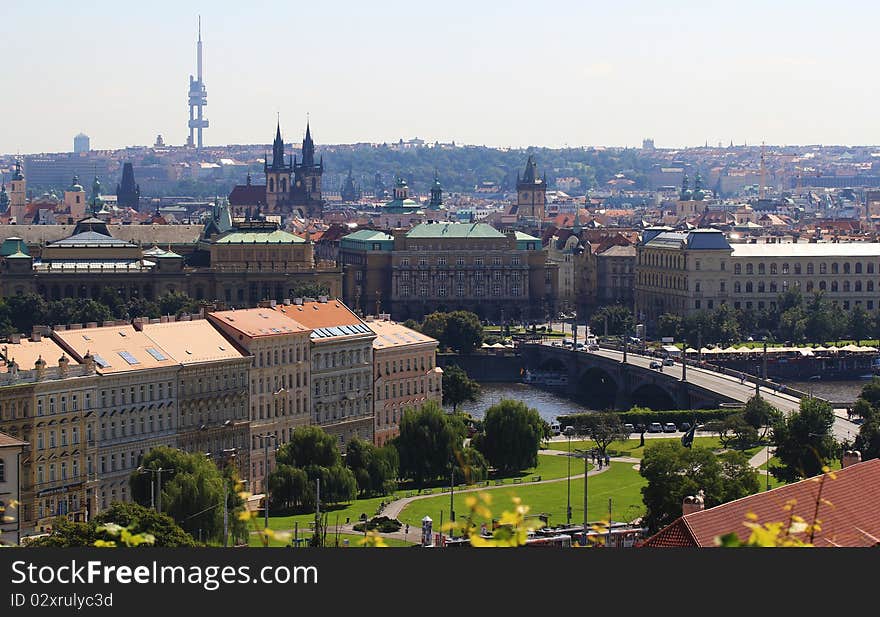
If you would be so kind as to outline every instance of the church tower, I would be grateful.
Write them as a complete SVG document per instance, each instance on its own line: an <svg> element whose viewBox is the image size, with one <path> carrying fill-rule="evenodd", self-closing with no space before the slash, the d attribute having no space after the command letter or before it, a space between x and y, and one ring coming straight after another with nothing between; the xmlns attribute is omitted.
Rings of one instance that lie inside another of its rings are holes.
<svg viewBox="0 0 880 617"><path fill-rule="evenodd" d="M85 190L79 182L78 176L74 176L71 186L64 190L63 203L65 208L69 213L71 218L75 221L85 218L87 200Z"/></svg>
<svg viewBox="0 0 880 617"><path fill-rule="evenodd" d="M294 159L293 167L294 175L294 184L291 196L293 205L303 207L308 215L314 217L320 216L323 207L322 190L323 160L322 156L316 164L315 160L315 147L310 132L310 126L308 122L306 132L302 147L302 162L298 162Z"/></svg>
<svg viewBox="0 0 880 617"><path fill-rule="evenodd" d="M266 203L269 211L274 212L278 210L280 204L286 202L290 188L290 182L292 170L292 161L284 162L284 144L281 134L279 120L273 145L272 164L268 165L268 157L266 157L267 162L264 166L266 178Z"/></svg>
<svg viewBox="0 0 880 617"><path fill-rule="evenodd" d="M528 158L524 174L517 177L517 210L518 218L533 218L540 221L544 219L546 191L546 177L542 178L538 177L536 162L531 154Z"/></svg>
<svg viewBox="0 0 880 617"><path fill-rule="evenodd" d="M133 169L132 163L126 162L123 167L121 183L117 185L116 193L118 206L123 207L129 207L139 211L139 202L140 194L139 185L136 184Z"/></svg>
<svg viewBox="0 0 880 617"><path fill-rule="evenodd" d="M433 183L430 192L430 199L427 207L431 210L439 210L443 208L442 188L437 171L435 170Z"/></svg>
<svg viewBox="0 0 880 617"><path fill-rule="evenodd" d="M26 181L22 171L21 159L17 159L15 163L15 169L10 182L9 197L9 211L10 215L19 225L22 221L25 213L27 199L26 196Z"/></svg>

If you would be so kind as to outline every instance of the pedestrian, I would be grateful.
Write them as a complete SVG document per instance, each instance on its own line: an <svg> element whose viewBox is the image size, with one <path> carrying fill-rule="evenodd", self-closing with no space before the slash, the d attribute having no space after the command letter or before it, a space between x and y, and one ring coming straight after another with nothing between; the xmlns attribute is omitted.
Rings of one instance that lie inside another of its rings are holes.
<svg viewBox="0 0 880 617"><path fill-rule="evenodd" d="M409 538L408 537L409 529L409 524L406 524L405 527L405 537Z"/></svg>
<svg viewBox="0 0 880 617"><path fill-rule="evenodd" d="M610 467L610 455L606 453L605 458L605 465L606 467Z"/></svg>

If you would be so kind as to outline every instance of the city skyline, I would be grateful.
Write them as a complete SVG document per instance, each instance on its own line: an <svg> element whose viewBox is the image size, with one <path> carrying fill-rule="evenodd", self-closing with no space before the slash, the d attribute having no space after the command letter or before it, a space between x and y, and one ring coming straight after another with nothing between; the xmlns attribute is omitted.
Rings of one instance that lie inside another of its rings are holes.
<svg viewBox="0 0 880 617"><path fill-rule="evenodd" d="M653 138L660 148L723 144L880 144L880 126L874 127L867 101L880 93L880 86L862 78L871 49L870 14L880 11L870 6L859 8L865 19L843 25L847 11L821 11L819 2L781 3L769 8L754 2L740 3L734 12L720 3L676 2L675 11L635 0L608 7L585 7L561 0L537 7L517 2L500 12L485 3L416 7L395 1L369 8L348 2L332 8L259 3L243 14L229 1L207 7L183 7L160 0L147 8L129 7L122 17L107 1L75 8L51 1L49 12L22 5L10 6L8 23L40 23L40 29L10 28L6 36L13 60L5 67L7 93L0 103L0 117L5 118L0 153L68 152L76 132L88 133L96 150L151 144L160 133L169 145L184 145L187 135L186 84L196 69L197 19L201 13L210 127L205 130L205 146L269 142L279 112L286 142L300 141L309 114L318 143L390 142L415 137L432 141L507 147L639 146L643 138ZM827 87L829 74L840 84L859 88Z"/></svg>

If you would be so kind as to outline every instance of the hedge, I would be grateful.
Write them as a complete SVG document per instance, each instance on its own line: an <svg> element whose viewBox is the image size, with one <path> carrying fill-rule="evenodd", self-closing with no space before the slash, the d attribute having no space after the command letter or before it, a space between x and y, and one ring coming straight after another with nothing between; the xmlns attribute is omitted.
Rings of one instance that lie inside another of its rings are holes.
<svg viewBox="0 0 880 617"><path fill-rule="evenodd" d="M730 408L703 410L684 410L638 411L615 412L620 418L622 423L641 424L648 425L654 422L666 423L671 422L677 425L686 422L705 423L718 420L722 420L733 414L740 413L742 408ZM576 430L588 424L591 417L595 417L595 412L591 413L575 414L559 416L557 419L563 429L569 425L574 426Z"/></svg>

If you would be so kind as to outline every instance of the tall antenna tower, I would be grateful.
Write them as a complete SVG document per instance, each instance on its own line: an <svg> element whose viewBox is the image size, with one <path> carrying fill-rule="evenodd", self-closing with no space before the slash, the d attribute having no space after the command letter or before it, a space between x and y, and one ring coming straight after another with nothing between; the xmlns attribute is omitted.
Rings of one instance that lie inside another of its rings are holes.
<svg viewBox="0 0 880 617"><path fill-rule="evenodd" d="M189 96L189 134L187 145L191 147L196 145L199 150L203 147L203 129L209 126L208 120L204 118L204 108L207 104L207 96L206 89L203 79L202 45L200 19L199 15L198 28L197 53L197 79L190 75ZM197 139L195 134L197 130Z"/></svg>
<svg viewBox="0 0 880 617"><path fill-rule="evenodd" d="M759 199L763 200L765 197L765 180L766 176L765 159L765 145L763 141L762 141L760 162Z"/></svg>

